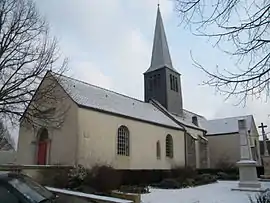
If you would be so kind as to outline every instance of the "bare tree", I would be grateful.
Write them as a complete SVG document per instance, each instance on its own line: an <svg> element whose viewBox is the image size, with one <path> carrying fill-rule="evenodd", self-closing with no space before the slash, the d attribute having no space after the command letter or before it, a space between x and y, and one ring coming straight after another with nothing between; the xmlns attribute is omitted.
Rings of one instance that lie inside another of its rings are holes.
<svg viewBox="0 0 270 203"><path fill-rule="evenodd" d="M226 94L227 98L233 95L239 96L241 102L246 100L249 96L261 97L262 93L268 97L269 93L269 84L270 78L269 76L270 68L270 1L269 0L206 0L176 0L176 11L180 14L181 22L189 26L194 35L208 37L214 40L214 45L233 57L236 61L235 70L231 70L231 67L225 67L222 72L218 66L215 72L209 70L193 59L195 65L204 71L210 78L203 83L214 87L219 91Z"/></svg>
<svg viewBox="0 0 270 203"><path fill-rule="evenodd" d="M0 151L3 150L5 151L10 150L14 150L14 146L15 144L13 139L12 139L10 134L8 130L4 125L2 121L0 119Z"/></svg>
<svg viewBox="0 0 270 203"><path fill-rule="evenodd" d="M23 116L24 119L34 124L41 124L37 122L40 118L45 119L50 123L55 123L55 114L53 117L50 109L47 108L48 104L40 101L48 100L52 103L61 99L56 97L53 93L56 83L52 81L47 87L40 90L38 95L34 94L46 73L51 72L61 74L66 70L67 60L65 59L59 63L61 56L58 48L56 39L49 36L49 27L46 21L38 12L35 5L32 0L1 0L0 3L0 118L7 119L13 123ZM25 110L31 102L36 104L31 105L32 111L25 114Z"/></svg>

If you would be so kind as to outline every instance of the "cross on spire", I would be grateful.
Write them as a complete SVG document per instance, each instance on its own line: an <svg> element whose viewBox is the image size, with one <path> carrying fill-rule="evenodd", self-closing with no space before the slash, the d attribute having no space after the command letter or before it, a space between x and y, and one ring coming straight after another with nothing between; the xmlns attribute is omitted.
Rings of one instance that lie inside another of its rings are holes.
<svg viewBox="0 0 270 203"><path fill-rule="evenodd" d="M265 130L263 129L267 128L267 125L264 125L262 122L260 126L257 127L260 128L261 128L262 132L263 139L264 149L264 156L269 156L268 148L267 145L266 141L267 137L266 138Z"/></svg>
<svg viewBox="0 0 270 203"><path fill-rule="evenodd" d="M267 128L267 125L264 125L262 122L260 126L258 126L259 129L260 127L262 131L262 135L266 134L265 133L265 130L263 129Z"/></svg>

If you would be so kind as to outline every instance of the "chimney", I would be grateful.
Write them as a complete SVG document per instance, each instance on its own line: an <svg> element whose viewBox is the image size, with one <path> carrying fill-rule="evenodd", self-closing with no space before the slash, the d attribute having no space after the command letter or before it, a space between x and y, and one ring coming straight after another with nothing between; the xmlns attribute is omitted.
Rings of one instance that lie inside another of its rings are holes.
<svg viewBox="0 0 270 203"><path fill-rule="evenodd" d="M192 123L197 126L198 126L198 121L197 116L192 116Z"/></svg>

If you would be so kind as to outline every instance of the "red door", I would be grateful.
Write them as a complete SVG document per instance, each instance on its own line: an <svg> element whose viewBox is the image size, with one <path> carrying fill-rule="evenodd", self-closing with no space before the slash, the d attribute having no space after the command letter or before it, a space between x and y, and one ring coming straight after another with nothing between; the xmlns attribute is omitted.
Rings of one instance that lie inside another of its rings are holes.
<svg viewBox="0 0 270 203"><path fill-rule="evenodd" d="M39 142L38 151L38 163L36 164L41 165L46 165L47 148L47 142Z"/></svg>

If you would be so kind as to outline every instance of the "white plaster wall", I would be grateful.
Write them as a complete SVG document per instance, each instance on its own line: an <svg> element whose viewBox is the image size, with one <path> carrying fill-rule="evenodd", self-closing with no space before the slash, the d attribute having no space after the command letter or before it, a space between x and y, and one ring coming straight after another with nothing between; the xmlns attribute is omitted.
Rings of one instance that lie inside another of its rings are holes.
<svg viewBox="0 0 270 203"><path fill-rule="evenodd" d="M216 164L222 160L227 162L234 163L235 163L240 160L240 138L238 133L234 134L230 134L218 135L208 136L209 149L210 153L210 163L213 168L217 167Z"/></svg>
<svg viewBox="0 0 270 203"><path fill-rule="evenodd" d="M58 109L65 109L65 113L63 122L60 128L47 128L51 141L47 151L47 164L67 164L72 165L76 163L78 146L78 118L77 105L70 99L62 88L58 84L55 88L55 93L57 93L57 98L62 98L61 101L56 101L52 103L48 102L48 107L56 107L56 113ZM18 143L17 156L17 163L22 164L36 164L37 160L37 136L40 126L33 130L32 126L22 120L20 124ZM48 84L45 78L40 86L39 90L43 88ZM38 89L37 95L39 93Z"/></svg>
<svg viewBox="0 0 270 203"><path fill-rule="evenodd" d="M17 158L17 163L20 164L34 164L36 163L35 159L36 155L36 146L33 142L37 141L36 140L34 129L27 123L23 121L20 124L19 135L18 139Z"/></svg>
<svg viewBox="0 0 270 203"><path fill-rule="evenodd" d="M188 133L190 133L194 137L198 139L200 137L198 136L203 136L203 131L191 128L186 127ZM200 154L199 143L196 139L195 143L196 157L196 168L200 168ZM209 152L208 155L209 157ZM209 160L208 163L209 165Z"/></svg>
<svg viewBox="0 0 270 203"><path fill-rule="evenodd" d="M16 161L16 151L0 151L0 164L14 164Z"/></svg>
<svg viewBox="0 0 270 203"><path fill-rule="evenodd" d="M78 163L90 168L97 163L102 164L109 164L118 169L168 169L176 165L179 166L185 166L184 131L167 128L129 119L95 111L86 109L79 109L79 144ZM128 157L119 156L116 152L117 130L122 124L129 128L130 136L130 156ZM167 134L171 134L173 138L174 150L174 158L172 159L165 157L165 139ZM157 159L156 154L156 142L160 140L161 148L161 160Z"/></svg>

